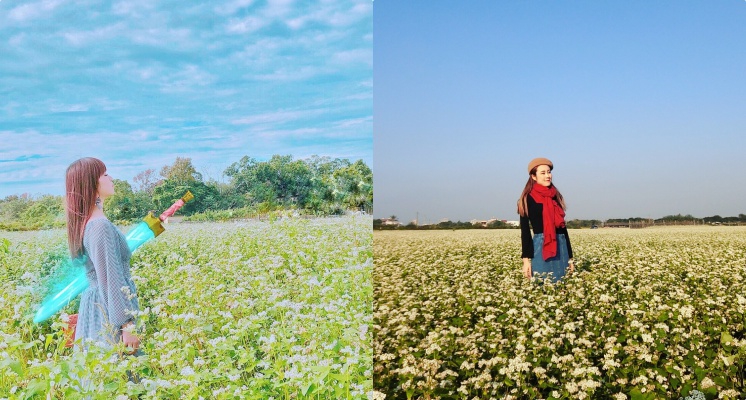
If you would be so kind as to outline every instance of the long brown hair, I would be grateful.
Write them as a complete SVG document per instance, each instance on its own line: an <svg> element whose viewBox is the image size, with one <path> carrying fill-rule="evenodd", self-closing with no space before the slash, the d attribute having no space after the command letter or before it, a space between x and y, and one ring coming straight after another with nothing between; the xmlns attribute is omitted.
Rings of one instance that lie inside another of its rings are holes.
<svg viewBox="0 0 746 400"><path fill-rule="evenodd" d="M95 206L99 179L106 171L106 167L103 162L95 158L88 157L74 161L66 170L66 195L65 199L69 250L72 258L76 258L83 253L83 235L86 224Z"/></svg>
<svg viewBox="0 0 746 400"><path fill-rule="evenodd" d="M517 206L518 214L521 216L528 217L528 208L526 199L528 195L531 191L534 185L534 181L532 177L536 176L537 166L531 170L530 175L522 193L518 201ZM558 203L563 210L566 210L566 205L563 197L560 192L553 183L551 185L557 189L556 199Z"/></svg>

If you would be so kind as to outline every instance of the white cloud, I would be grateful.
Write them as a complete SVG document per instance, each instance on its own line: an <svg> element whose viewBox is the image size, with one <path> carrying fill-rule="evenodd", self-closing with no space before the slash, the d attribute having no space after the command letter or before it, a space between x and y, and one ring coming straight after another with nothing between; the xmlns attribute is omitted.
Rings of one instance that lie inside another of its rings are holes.
<svg viewBox="0 0 746 400"><path fill-rule="evenodd" d="M268 0L267 8L263 11L266 16L278 18L284 16L290 12L292 4L295 0Z"/></svg>
<svg viewBox="0 0 746 400"><path fill-rule="evenodd" d="M194 65L187 65L184 69L163 77L160 85L162 92L172 93L175 92L185 92L192 91L197 87L202 87L207 86L215 82L217 78L213 75L203 70L198 66Z"/></svg>
<svg viewBox="0 0 746 400"><path fill-rule="evenodd" d="M318 128L297 128L299 129L281 130L270 130L258 132L256 135L258 137L272 139L286 138L291 137L295 138L308 137L320 137L317 135L323 131Z"/></svg>
<svg viewBox="0 0 746 400"><path fill-rule="evenodd" d="M107 111L117 110L124 109L128 107L128 103L126 101L116 100L111 100L107 98L99 98L94 100L94 104L97 105L100 110Z"/></svg>
<svg viewBox="0 0 746 400"><path fill-rule="evenodd" d="M144 80L148 80L152 78L161 72L161 69L150 66L142 68L135 70L135 74L140 78Z"/></svg>
<svg viewBox="0 0 746 400"><path fill-rule="evenodd" d="M326 109L314 109L310 110L306 110L288 111L282 110L274 112L253 115L234 120L231 122L237 125L265 124L282 122L283 123L293 121L307 117L321 114L327 111Z"/></svg>
<svg viewBox="0 0 746 400"><path fill-rule="evenodd" d="M8 14L9 18L21 22L37 18L49 14L61 4L64 2L61 0L45 0L34 3L28 3L20 5L12 9Z"/></svg>
<svg viewBox="0 0 746 400"><path fill-rule="evenodd" d="M234 19L229 22L227 28L228 32L233 33L237 33L242 34L255 32L268 24L268 20L252 16L241 19Z"/></svg>
<svg viewBox="0 0 746 400"><path fill-rule="evenodd" d="M51 104L49 111L53 113L70 112L85 112L89 110L89 106L82 104Z"/></svg>
<svg viewBox="0 0 746 400"><path fill-rule="evenodd" d="M284 21L286 25L292 29L297 30L312 22L339 27L343 27L351 25L359 21L364 18L372 17L372 1L362 1L352 6L350 9L343 10L338 6L348 4L345 2L336 2L315 5L312 12L299 16L295 16Z"/></svg>
<svg viewBox="0 0 746 400"><path fill-rule="evenodd" d="M284 68L280 68L268 74L258 74L253 76L249 76L249 78L253 78L265 81L296 81L305 80L311 78L327 71L328 70L313 66L300 66L302 67Z"/></svg>
<svg viewBox="0 0 746 400"><path fill-rule="evenodd" d="M334 54L333 59L335 62L343 64L360 63L372 65L373 59L373 52L371 48L365 48L361 49L357 49L340 51Z"/></svg>
<svg viewBox="0 0 746 400"><path fill-rule="evenodd" d="M26 34L22 32L22 33L15 35L14 35L8 39L8 44L15 47L22 45L23 45L26 38Z"/></svg>
<svg viewBox="0 0 746 400"><path fill-rule="evenodd" d="M193 41L191 38L191 31L188 29L165 29L161 26L156 28L144 29L135 29L128 34L134 43L151 45L156 46L167 46L171 47L176 44L180 47L189 46Z"/></svg>
<svg viewBox="0 0 746 400"><path fill-rule="evenodd" d="M112 12L117 15L121 15L129 17L139 17L153 13L154 6L154 2L147 0L127 0L116 2L112 7Z"/></svg>
<svg viewBox="0 0 746 400"><path fill-rule="evenodd" d="M333 125L339 128L346 128L358 126L363 125L368 125L372 124L373 119L370 115L366 117L357 118L338 121Z"/></svg>
<svg viewBox="0 0 746 400"><path fill-rule="evenodd" d="M8 162L0 166L0 194L22 187L33 193L46 190L44 180L64 184L60 173L75 159L92 155L105 161L117 178L130 179L140 171L172 163L177 155L212 161L216 168L224 168L244 155L261 156L283 153L297 155L305 144L325 142L328 150L354 142L358 152L371 152L363 140L351 135L369 135L372 129L363 117L371 112L356 113L369 102L372 90L356 81L328 84L343 69L355 72L338 79L369 73L370 41L362 40L370 25L360 0L331 2L228 0L197 5L153 2L149 0L115 0L111 3L93 0L0 0L10 16L5 19L9 29L0 42L9 52L7 61L0 66L0 84L24 86L24 91L0 106L10 125L0 132L0 154L16 155L1 158L10 161L27 176L38 174L38 178L8 180ZM339 24L361 18L362 26L331 27L329 20ZM56 67L53 75L34 73L48 64ZM63 125L57 113L77 113L84 118L66 118ZM269 29L284 23L299 30ZM348 12L354 14L347 19L338 16ZM44 158L22 158L32 155Z"/></svg>
<svg viewBox="0 0 746 400"><path fill-rule="evenodd" d="M222 15L227 15L235 13L238 10L251 6L254 2L254 0L236 0L220 6L216 7L214 10L217 14Z"/></svg>
<svg viewBox="0 0 746 400"><path fill-rule="evenodd" d="M77 46L85 45L93 41L97 41L120 36L126 31L126 27L124 23L119 22L112 25L106 26L92 30L86 31L83 30L63 32L62 35L70 44Z"/></svg>

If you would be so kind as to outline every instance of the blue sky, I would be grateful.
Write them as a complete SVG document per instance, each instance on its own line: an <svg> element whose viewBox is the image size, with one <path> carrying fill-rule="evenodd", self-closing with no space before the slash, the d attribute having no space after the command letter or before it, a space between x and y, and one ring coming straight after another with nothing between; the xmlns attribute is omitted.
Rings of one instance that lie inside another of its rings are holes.
<svg viewBox="0 0 746 400"><path fill-rule="evenodd" d="M480 1L375 1L374 12L374 200L376 217L397 216L406 223L419 215L420 223L493 218L517 220L516 201L528 178L527 163L535 157L547 157L555 163L554 181L568 202L568 219L656 217L681 213L700 217L746 213L746 177L743 172L746 149L746 53L746 0L702 1Z"/></svg>
<svg viewBox="0 0 746 400"><path fill-rule="evenodd" d="M278 154L303 158L318 155L373 162L372 119L373 5L370 0L340 1L247 0L200 2L133 0L122 1L0 0L0 185L0 198L13 194L63 194L65 168L76 159L92 155L103 160L112 176L132 182L134 175L151 167L156 170L180 157L191 157L196 168L207 178L224 181L222 174L226 167L246 155L262 160Z"/></svg>

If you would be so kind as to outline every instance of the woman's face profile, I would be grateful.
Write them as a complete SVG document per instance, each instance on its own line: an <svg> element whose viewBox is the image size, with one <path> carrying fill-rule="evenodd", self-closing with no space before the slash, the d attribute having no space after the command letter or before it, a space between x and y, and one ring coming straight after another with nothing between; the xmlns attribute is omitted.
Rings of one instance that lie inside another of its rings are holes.
<svg viewBox="0 0 746 400"><path fill-rule="evenodd" d="M109 176L107 172L103 172L105 173L99 178L98 183L98 190L97 188L98 195L102 200L114 194L114 190L113 177Z"/></svg>
<svg viewBox="0 0 746 400"><path fill-rule="evenodd" d="M535 175L531 175L534 181L543 186L548 187L551 185L552 174L549 165L541 165L537 167Z"/></svg>

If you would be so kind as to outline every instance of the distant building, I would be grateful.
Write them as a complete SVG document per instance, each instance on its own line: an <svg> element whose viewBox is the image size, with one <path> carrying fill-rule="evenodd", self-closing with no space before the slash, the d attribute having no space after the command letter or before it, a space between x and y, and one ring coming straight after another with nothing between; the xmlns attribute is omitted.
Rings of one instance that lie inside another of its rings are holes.
<svg viewBox="0 0 746 400"><path fill-rule="evenodd" d="M487 220L477 220L475 219L471 221L472 225L480 226L484 228L488 227L489 225L499 221L498 219L494 218Z"/></svg>
<svg viewBox="0 0 746 400"><path fill-rule="evenodd" d="M385 218L381 219L381 224L387 226L400 226L401 224L398 220L389 218Z"/></svg>
<svg viewBox="0 0 746 400"><path fill-rule="evenodd" d="M518 227L520 226L520 222L518 221L503 221L507 224L511 226Z"/></svg>

